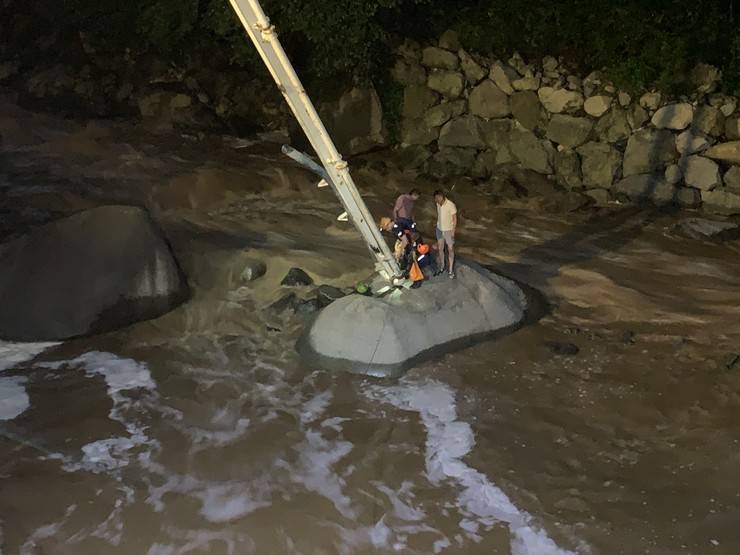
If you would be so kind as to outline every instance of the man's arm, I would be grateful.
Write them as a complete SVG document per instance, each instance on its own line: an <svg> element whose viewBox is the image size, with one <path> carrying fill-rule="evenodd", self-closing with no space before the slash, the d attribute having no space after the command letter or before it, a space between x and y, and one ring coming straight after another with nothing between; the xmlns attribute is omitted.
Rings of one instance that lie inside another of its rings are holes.
<svg viewBox="0 0 740 555"><path fill-rule="evenodd" d="M452 230L453 234L455 233L458 221L457 218L457 213L456 213L452 215L452 222L453 226Z"/></svg>
<svg viewBox="0 0 740 555"><path fill-rule="evenodd" d="M392 215L394 220L398 220L398 214L401 208L402 204L402 198L399 196L395 202Z"/></svg>

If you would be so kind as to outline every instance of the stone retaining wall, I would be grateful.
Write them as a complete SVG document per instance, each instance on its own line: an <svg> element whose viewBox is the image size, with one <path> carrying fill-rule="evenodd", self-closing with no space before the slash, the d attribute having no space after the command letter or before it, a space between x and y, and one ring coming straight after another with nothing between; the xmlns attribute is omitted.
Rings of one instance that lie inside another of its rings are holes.
<svg viewBox="0 0 740 555"><path fill-rule="evenodd" d="M652 90L636 98L616 88L597 71L582 78L561 61L551 57L528 63L517 54L507 61L479 58L462 50L455 32L447 31L435 45L422 46L408 41L400 48L392 76L404 87L401 129L398 159L404 168L417 170L444 181L463 176L482 183L521 171L543 175L557 187L586 194L600 204L616 199L705 208L722 213L740 213L740 114L735 97L719 93L721 74L714 66L698 65L690 76L696 90L691 96L671 100Z"/></svg>

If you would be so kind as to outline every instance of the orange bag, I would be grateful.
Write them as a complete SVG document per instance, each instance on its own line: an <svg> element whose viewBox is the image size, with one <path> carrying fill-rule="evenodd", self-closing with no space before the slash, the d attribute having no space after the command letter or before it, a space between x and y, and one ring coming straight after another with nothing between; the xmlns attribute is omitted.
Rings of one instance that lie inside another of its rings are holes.
<svg viewBox="0 0 740 555"><path fill-rule="evenodd" d="M417 261L413 259L409 273L409 278L411 281L416 282L424 280L424 276L422 271L419 266Z"/></svg>

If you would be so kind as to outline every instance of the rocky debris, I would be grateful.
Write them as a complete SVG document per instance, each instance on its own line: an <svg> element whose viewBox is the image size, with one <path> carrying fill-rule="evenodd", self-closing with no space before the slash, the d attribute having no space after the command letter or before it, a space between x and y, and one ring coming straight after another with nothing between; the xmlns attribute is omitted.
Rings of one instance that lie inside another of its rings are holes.
<svg viewBox="0 0 740 555"><path fill-rule="evenodd" d="M723 189L715 189L710 191L701 191L701 197L703 206L709 210L717 213L729 215L735 215L740 214L740 195Z"/></svg>
<svg viewBox="0 0 740 555"><path fill-rule="evenodd" d="M451 119L460 116L465 112L467 104L465 100L457 100L455 101L442 103L426 110L424 117L425 124L429 127L440 127Z"/></svg>
<svg viewBox="0 0 740 555"><path fill-rule="evenodd" d="M404 93L402 111L402 115L406 118L418 118L424 116L428 109L436 104L438 100L438 95L425 86L419 85L413 85L405 88Z"/></svg>
<svg viewBox="0 0 740 555"><path fill-rule="evenodd" d="M509 99L508 95L495 85L493 81L487 79L478 85L471 91L468 103L470 112L475 115L487 119L504 117L510 114Z"/></svg>
<svg viewBox="0 0 740 555"><path fill-rule="evenodd" d="M617 143L628 139L632 132L631 128L628 121L627 112L620 108L615 107L605 115L596 123L595 130L596 134L602 142Z"/></svg>
<svg viewBox="0 0 740 555"><path fill-rule="evenodd" d="M579 347L573 343L568 342L556 341L545 341L545 346L553 353L557 355L570 356L577 355L580 351Z"/></svg>
<svg viewBox="0 0 740 555"><path fill-rule="evenodd" d="M473 57L461 48L458 53L460 60L460 64L464 74L469 83L473 84L473 85L481 81L487 75L487 71L473 59Z"/></svg>
<svg viewBox="0 0 740 555"><path fill-rule="evenodd" d="M440 146L451 146L477 148L484 148L485 144L482 133L480 121L477 117L470 115L466 115L451 120L442 127L440 133L438 142Z"/></svg>
<svg viewBox="0 0 740 555"><path fill-rule="evenodd" d="M707 149L710 145L708 139L704 136L690 129L680 134L676 137L676 147L678 152L682 155L689 155L701 152Z"/></svg>
<svg viewBox="0 0 740 555"><path fill-rule="evenodd" d="M732 166L724 175L723 179L725 186L728 191L733 193L740 194L740 166Z"/></svg>
<svg viewBox="0 0 740 555"><path fill-rule="evenodd" d="M740 141L732 141L729 142L718 144L710 148L704 152L704 156L717 160L731 164L740 165Z"/></svg>
<svg viewBox="0 0 740 555"><path fill-rule="evenodd" d="M383 111L378 95L374 88L363 88L355 87L341 95L337 101L320 104L318 112L325 126L339 151L347 155L357 155L387 144L386 131L383 122Z"/></svg>
<svg viewBox="0 0 740 555"><path fill-rule="evenodd" d="M651 172L657 170L662 170L667 164L675 159L677 154L674 136L670 131L647 128L638 131L631 135L628 141L624 156L623 173L624 177Z"/></svg>
<svg viewBox="0 0 740 555"><path fill-rule="evenodd" d="M542 106L536 93L532 91L520 91L512 94L510 98L510 108L513 117L527 129L534 131L538 126L542 118L541 117Z"/></svg>
<svg viewBox="0 0 740 555"><path fill-rule="evenodd" d="M639 106L647 110L653 111L658 109L661 103L662 97L661 93L657 92L647 92L640 97L639 102Z"/></svg>
<svg viewBox="0 0 740 555"><path fill-rule="evenodd" d="M718 68L707 64L699 63L694 68L691 73L691 81L700 93L710 93L717 89L721 78L721 74Z"/></svg>
<svg viewBox="0 0 740 555"><path fill-rule="evenodd" d="M539 99L547 111L551 113L574 112L578 111L583 107L584 101L583 95L579 92L562 89L555 89L551 87L541 87L538 92Z"/></svg>
<svg viewBox="0 0 740 555"><path fill-rule="evenodd" d="M583 184L583 180L581 172L581 163L578 155L574 150L565 149L556 153L555 158L555 172L559 182L562 186L568 189L579 189Z"/></svg>
<svg viewBox="0 0 740 555"><path fill-rule="evenodd" d="M552 172L551 154L541 140L533 132L523 129L514 129L510 134L510 142L509 146L512 153L515 158L525 169L529 169L542 174L547 174Z"/></svg>
<svg viewBox="0 0 740 555"><path fill-rule="evenodd" d="M694 113L692 105L687 103L678 103L665 106L656 111L651 120L653 125L659 129L663 129L682 130L687 128L692 122Z"/></svg>
<svg viewBox="0 0 740 555"><path fill-rule="evenodd" d="M352 295L339 299L320 312L299 342L299 350L310 359L313 355L320 358L324 366L331 367L332 360L345 369L378 376L397 376L421 354L446 351L461 341L483 334L512 330L522 321L526 307L525 296L515 283L479 268L459 263L456 280L432 279L425 282L422 288L409 290L397 298L381 298Z"/></svg>
<svg viewBox="0 0 740 555"><path fill-rule="evenodd" d="M740 226L731 222L712 220L704 218L687 218L675 225L674 229L687 237L700 240L711 239L717 239L722 240L729 235L733 235L740 231Z"/></svg>
<svg viewBox="0 0 740 555"><path fill-rule="evenodd" d="M60 340L118 329L139 321L157 317L171 310L188 297L188 287L164 236L146 211L133 206L105 206L83 211L35 229L29 233L3 245L0 258L0 337L11 340L26 341Z"/></svg>
<svg viewBox="0 0 740 555"><path fill-rule="evenodd" d="M638 175L632 175L616 182L614 186L614 193L623 195L635 202L640 202L649 201L657 205L666 205L671 204L675 201L676 191L676 187L666 181L663 174L642 174Z"/></svg>
<svg viewBox="0 0 740 555"><path fill-rule="evenodd" d="M281 282L282 286L296 287L303 286L309 286L314 283L313 279L303 270L297 267L293 267L288 272Z"/></svg>
<svg viewBox="0 0 740 555"><path fill-rule="evenodd" d="M552 118L547 129L546 136L549 140L568 148L574 148L579 146L587 141L593 128L593 122L586 118L575 117L561 114L555 114Z"/></svg>
<svg viewBox="0 0 740 555"><path fill-rule="evenodd" d="M439 47L451 51L456 52L461 49L461 46L458 33L454 30L448 29L441 35L438 43Z"/></svg>
<svg viewBox="0 0 740 555"><path fill-rule="evenodd" d="M598 118L602 116L608 111L611 106L612 101L612 97L603 95L597 95L587 98L584 104L584 110L590 116Z"/></svg>
<svg viewBox="0 0 740 555"><path fill-rule="evenodd" d="M622 157L620 152L608 144L594 142L590 142L578 148L577 151L581 158L582 162L581 167L583 178L583 183L586 187L593 188L599 188L610 189L619 172L622 162Z"/></svg>
<svg viewBox="0 0 740 555"><path fill-rule="evenodd" d="M454 70L458 68L459 64L459 59L457 55L447 50L436 47L427 47L422 50L422 58L421 62L424 66L435 69Z"/></svg>
<svg viewBox="0 0 740 555"><path fill-rule="evenodd" d="M441 94L446 98L453 99L460 97L464 89L464 76L458 72L450 71L433 71L428 75L427 85L430 89Z"/></svg>
<svg viewBox="0 0 740 555"><path fill-rule="evenodd" d="M682 163L682 169L685 183L702 191L709 191L722 184L719 167L714 161L697 155L693 155L687 157Z"/></svg>

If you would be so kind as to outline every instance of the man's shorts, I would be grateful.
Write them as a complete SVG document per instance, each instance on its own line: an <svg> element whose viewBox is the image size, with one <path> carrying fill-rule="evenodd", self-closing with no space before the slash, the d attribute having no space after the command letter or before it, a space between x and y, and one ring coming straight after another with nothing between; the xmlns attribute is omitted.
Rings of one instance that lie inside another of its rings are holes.
<svg viewBox="0 0 740 555"><path fill-rule="evenodd" d="M444 241L448 247L454 247L454 236L453 231L443 231L436 227L436 237L437 241Z"/></svg>

